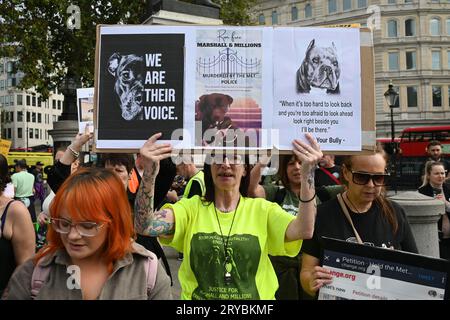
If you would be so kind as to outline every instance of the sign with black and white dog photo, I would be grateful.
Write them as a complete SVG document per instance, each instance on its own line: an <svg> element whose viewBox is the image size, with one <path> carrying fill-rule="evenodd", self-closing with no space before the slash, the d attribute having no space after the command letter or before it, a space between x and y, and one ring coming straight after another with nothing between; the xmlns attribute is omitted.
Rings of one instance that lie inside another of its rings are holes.
<svg viewBox="0 0 450 320"><path fill-rule="evenodd" d="M306 140L305 133L313 134L323 150L336 154L370 152L375 149L375 106L373 48L370 30L354 28L312 28L249 26L213 26L99 25L97 31L94 113L94 149L100 152L137 151L149 137L157 133L162 133L159 143L170 143L174 150L213 150L217 149L250 150L276 150L291 153L293 139Z"/></svg>
<svg viewBox="0 0 450 320"><path fill-rule="evenodd" d="M184 34L169 33L119 34L101 34L101 42L98 73L99 79L97 122L98 140L146 140L151 132L162 132L162 139L170 139L172 133L175 129L183 127L184 53Z"/></svg>

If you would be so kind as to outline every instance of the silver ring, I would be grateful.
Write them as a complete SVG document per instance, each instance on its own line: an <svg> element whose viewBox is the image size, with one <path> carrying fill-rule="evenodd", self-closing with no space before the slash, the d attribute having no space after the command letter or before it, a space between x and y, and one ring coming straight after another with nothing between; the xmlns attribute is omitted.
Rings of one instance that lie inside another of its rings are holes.
<svg viewBox="0 0 450 320"><path fill-rule="evenodd" d="M310 153L307 151L303 154L308 155Z"/></svg>

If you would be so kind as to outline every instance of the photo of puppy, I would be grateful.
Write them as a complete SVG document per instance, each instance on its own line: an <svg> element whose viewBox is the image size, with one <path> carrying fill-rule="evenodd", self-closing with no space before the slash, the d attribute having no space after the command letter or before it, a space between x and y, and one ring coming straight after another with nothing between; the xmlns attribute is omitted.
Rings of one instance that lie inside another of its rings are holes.
<svg viewBox="0 0 450 320"><path fill-rule="evenodd" d="M340 69L336 47L334 41L330 47L317 47L315 44L315 38L310 43L306 51L305 57L302 64L298 70L296 75L297 83L297 93L309 93L312 87L323 89L326 89L326 93L335 94L339 94L340 90L339 85Z"/></svg>
<svg viewBox="0 0 450 320"><path fill-rule="evenodd" d="M129 121L134 119L139 120L143 120L143 109L142 105L143 89L143 68L144 66L143 57L132 54L128 55L122 55L119 53L113 53L109 59L107 68L109 72L115 79L114 90L118 97L123 119Z"/></svg>
<svg viewBox="0 0 450 320"><path fill-rule="evenodd" d="M210 129L218 130L216 135L219 134L225 136L228 129L237 129L237 128L230 117L226 115L233 100L231 96L219 93L213 93L209 94L201 95L197 104L197 114L196 119L202 121L202 137L204 137L205 132ZM204 142L204 144L212 144L216 139L213 137Z"/></svg>

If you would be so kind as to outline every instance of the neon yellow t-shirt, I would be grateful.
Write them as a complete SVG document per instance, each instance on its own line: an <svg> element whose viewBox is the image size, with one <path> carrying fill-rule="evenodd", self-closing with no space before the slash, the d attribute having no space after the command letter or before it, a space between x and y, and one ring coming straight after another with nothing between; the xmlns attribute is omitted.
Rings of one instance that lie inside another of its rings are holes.
<svg viewBox="0 0 450 320"><path fill-rule="evenodd" d="M166 204L162 208L171 208L175 216L175 233L173 238L169 239L161 238L162 243L174 247L177 251L184 252L184 258L179 270L179 280L182 288L181 299L274 299L278 284L277 277L267 254L276 255L296 256L300 251L302 240L285 242L285 233L288 225L295 217L287 213L276 204L265 200L241 197L228 242L228 250L231 262L225 267L225 246L235 212L223 213L218 210L216 215L213 204L205 205L198 195L188 199L183 199L174 204ZM227 271L231 274L231 284L225 284L224 276Z"/></svg>

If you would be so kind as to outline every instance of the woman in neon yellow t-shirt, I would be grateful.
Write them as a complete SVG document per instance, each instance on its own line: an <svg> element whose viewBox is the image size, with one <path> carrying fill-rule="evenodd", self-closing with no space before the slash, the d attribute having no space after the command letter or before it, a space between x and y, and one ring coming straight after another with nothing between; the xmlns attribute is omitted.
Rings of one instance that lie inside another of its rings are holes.
<svg viewBox="0 0 450 320"><path fill-rule="evenodd" d="M136 231L144 235L159 236L162 242L185 254L179 272L179 277L182 289L181 299L273 299L278 286L277 278L268 256L273 255L296 256L301 248L301 239L308 239L312 236L316 214L314 181L312 173L322 155L319 145L310 135L306 136L310 144L297 140L293 140L293 152L302 164L302 180L300 195L299 212L295 218L275 204L262 199L246 198L249 179L248 159L241 154L207 155L204 166L206 193L204 197L196 196L163 206L161 210L155 212L153 207L154 187L155 178L158 172L160 160L170 157L172 149L171 144L159 144L155 142L162 135L158 133L151 137L140 150L145 168L140 188L136 197L135 218Z"/></svg>

